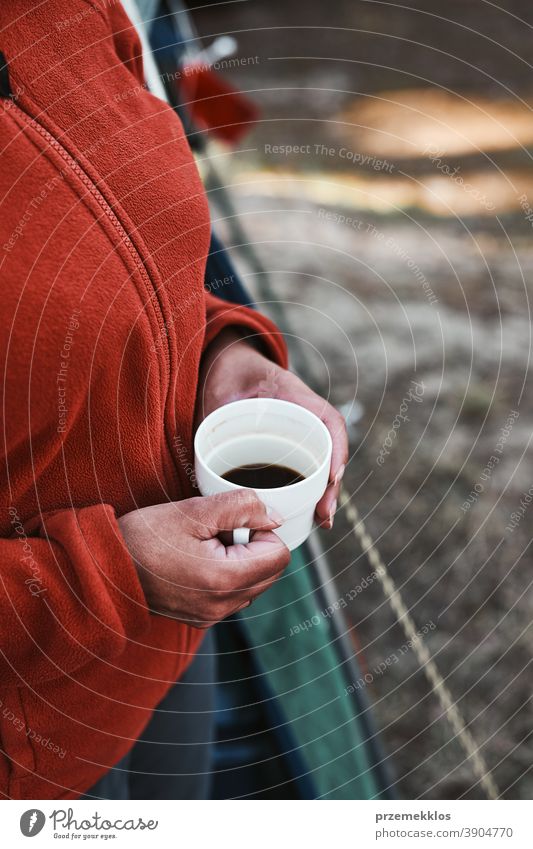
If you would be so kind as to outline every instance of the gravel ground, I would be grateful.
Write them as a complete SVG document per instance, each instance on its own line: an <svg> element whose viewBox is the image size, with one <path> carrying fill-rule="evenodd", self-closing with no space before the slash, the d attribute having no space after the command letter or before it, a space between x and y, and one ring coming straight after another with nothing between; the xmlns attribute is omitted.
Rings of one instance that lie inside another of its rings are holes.
<svg viewBox="0 0 533 849"><path fill-rule="evenodd" d="M226 73L239 88L253 90L263 117L237 152L219 151L218 167L231 191L240 221L266 268L272 288L305 352L306 367L315 386L336 404L361 405L362 415L351 429L351 457L345 481L418 627L427 631L426 643L506 798L531 798L533 753L530 667L533 647L530 543L533 500L530 446L533 412L528 373L531 337L529 306L532 276L533 124L530 118L533 7L527 2L506 2L504 12L485 2L417 2L411 10L394 3L367 2L307 3L303 22L301 4L288 0L279 6L254 0L199 9L195 19L204 38L220 32L239 32L239 57L260 57ZM375 580L348 605L381 734L395 766L398 792L406 798L484 797L411 651L401 652L405 639ZM337 573L339 597L371 573L340 512L333 532L323 538ZM249 285L256 292L258 279L240 255L239 263ZM272 145L299 145L297 152L273 151ZM227 220L218 227L232 241Z"/></svg>

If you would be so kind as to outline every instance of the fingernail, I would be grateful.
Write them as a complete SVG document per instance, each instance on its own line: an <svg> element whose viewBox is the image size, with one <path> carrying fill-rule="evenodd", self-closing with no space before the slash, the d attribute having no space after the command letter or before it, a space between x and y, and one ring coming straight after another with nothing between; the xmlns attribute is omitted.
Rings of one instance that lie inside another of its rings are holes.
<svg viewBox="0 0 533 849"><path fill-rule="evenodd" d="M334 518L336 512L337 506L337 501L335 500L332 505L330 509L329 516L329 522L331 528L333 526Z"/></svg>
<svg viewBox="0 0 533 849"><path fill-rule="evenodd" d="M343 477L345 470L345 464L343 464L338 470L334 480L334 484L335 486L339 484Z"/></svg>
<svg viewBox="0 0 533 849"><path fill-rule="evenodd" d="M283 524L284 519L275 509L268 505L267 504L266 509L267 516L271 519L271 521L275 523L279 526Z"/></svg>

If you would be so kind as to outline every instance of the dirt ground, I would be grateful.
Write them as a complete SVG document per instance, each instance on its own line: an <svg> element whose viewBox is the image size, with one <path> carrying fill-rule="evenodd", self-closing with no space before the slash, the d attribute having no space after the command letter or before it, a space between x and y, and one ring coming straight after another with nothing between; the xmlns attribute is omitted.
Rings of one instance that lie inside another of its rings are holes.
<svg viewBox="0 0 533 849"><path fill-rule="evenodd" d="M531 523L533 519L533 481L530 446L533 418L529 373L531 342L530 307L533 264L533 76L533 6L524 0L499 5L479 0L421 0L408 4L338 0L334 3L252 0L200 8L194 18L206 43L219 32L237 35L239 61L224 74L259 103L262 117L234 151L216 147L217 167L232 195L239 221L264 264L272 290L304 352L305 366L315 387L351 414L351 456L345 482L387 565L450 690L505 798L531 798L533 791ZM483 793L412 652L400 652L406 639L375 580L351 602L346 612L355 629L379 728L395 769L397 792L405 798L483 798ZM336 571L339 596L358 585L372 570L351 537L345 517L339 512L333 533L322 537ZM257 293L259 280L239 251L236 255L249 287ZM218 229L232 243L238 242L228 220L219 220ZM214 218L226 218L212 194Z"/></svg>

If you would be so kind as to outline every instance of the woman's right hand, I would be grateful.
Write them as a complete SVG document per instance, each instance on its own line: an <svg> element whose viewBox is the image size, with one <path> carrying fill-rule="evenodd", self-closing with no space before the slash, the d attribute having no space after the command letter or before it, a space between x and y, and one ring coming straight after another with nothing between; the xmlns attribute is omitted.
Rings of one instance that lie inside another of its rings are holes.
<svg viewBox="0 0 533 849"><path fill-rule="evenodd" d="M249 605L253 599L272 585L289 564L290 551L272 531L282 524L277 515L269 513L252 490L238 490L234 492L167 503L134 510L117 520L128 549L135 563L150 612L166 615L198 628L207 628L235 612ZM219 536L240 527L254 529L252 541L246 545L224 545Z"/></svg>

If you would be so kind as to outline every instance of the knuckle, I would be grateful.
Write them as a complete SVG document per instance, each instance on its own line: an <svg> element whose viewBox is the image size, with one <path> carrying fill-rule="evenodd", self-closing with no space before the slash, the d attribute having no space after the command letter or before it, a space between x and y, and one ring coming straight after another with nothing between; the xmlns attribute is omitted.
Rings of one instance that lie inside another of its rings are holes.
<svg viewBox="0 0 533 849"><path fill-rule="evenodd" d="M183 503L182 509L186 512L190 514L195 515L205 509L205 502L209 500L209 498L204 498L200 496L196 496L189 499Z"/></svg>
<svg viewBox="0 0 533 849"><path fill-rule="evenodd" d="M183 514L186 521L190 526L198 527L200 525L206 525L210 516L211 516L212 510L210 503L210 498L194 497L185 502L186 506L183 510Z"/></svg>
<svg viewBox="0 0 533 849"><path fill-rule="evenodd" d="M240 503L239 507L248 522L252 516L257 516L258 512L264 510L264 506L257 495L254 491L249 491L245 496Z"/></svg>
<svg viewBox="0 0 533 849"><path fill-rule="evenodd" d="M248 506L252 506L258 503L259 499L255 491L251 489L242 488L235 491L231 493L234 501L236 505L245 507Z"/></svg>

